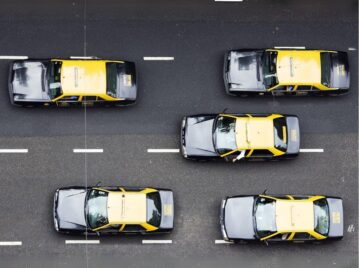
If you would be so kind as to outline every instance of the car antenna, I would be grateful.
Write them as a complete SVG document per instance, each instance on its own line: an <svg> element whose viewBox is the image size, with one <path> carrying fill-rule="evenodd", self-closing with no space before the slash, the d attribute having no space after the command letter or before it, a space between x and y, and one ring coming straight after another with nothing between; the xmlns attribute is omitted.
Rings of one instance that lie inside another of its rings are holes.
<svg viewBox="0 0 359 268"><path fill-rule="evenodd" d="M228 109L229 108L225 108L222 112L223 113L225 113Z"/></svg>
<svg viewBox="0 0 359 268"><path fill-rule="evenodd" d="M263 195L265 195L267 191L267 189L265 189L262 194Z"/></svg>
<svg viewBox="0 0 359 268"><path fill-rule="evenodd" d="M96 187L100 186L102 182L100 181L98 181L96 185Z"/></svg>

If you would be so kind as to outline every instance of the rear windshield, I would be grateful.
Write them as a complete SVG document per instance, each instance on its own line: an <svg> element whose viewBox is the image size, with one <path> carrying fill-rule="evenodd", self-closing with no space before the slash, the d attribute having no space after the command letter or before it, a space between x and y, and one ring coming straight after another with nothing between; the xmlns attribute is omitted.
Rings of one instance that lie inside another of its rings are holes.
<svg viewBox="0 0 359 268"><path fill-rule="evenodd" d="M280 150L282 151L286 151L287 149L287 142L288 132L285 118L283 117L279 118L277 118L273 120L274 126L274 140L275 148Z"/></svg>
<svg viewBox="0 0 359 268"><path fill-rule="evenodd" d="M277 73L276 69L277 63L277 54L279 54L275 51L265 51L262 56L263 72L264 82L266 89L272 88L273 87L278 84Z"/></svg>
<svg viewBox="0 0 359 268"><path fill-rule="evenodd" d="M325 86L330 87L331 73L331 58L330 53L326 52L322 52L320 53L321 63L321 83Z"/></svg>
<svg viewBox="0 0 359 268"><path fill-rule="evenodd" d="M159 227L161 222L161 201L160 194L157 192L153 193L151 193L147 194L147 222L152 225L156 227Z"/></svg>

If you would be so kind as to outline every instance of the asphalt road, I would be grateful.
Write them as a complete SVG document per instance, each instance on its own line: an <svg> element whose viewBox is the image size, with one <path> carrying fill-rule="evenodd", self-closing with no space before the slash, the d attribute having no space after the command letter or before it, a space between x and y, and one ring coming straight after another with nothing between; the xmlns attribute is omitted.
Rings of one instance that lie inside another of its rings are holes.
<svg viewBox="0 0 359 268"><path fill-rule="evenodd" d="M24 109L10 106L7 90L8 60L0 60L0 148L27 148L27 154L0 154L0 241L22 241L22 246L0 246L0 267L247 267L358 267L358 53L348 48L358 49L358 5L356 1L284 1L245 0L240 3L216 3L212 0L185 1L141 0L134 1L2 0L0 7L0 55L22 55L39 58L92 55L104 58L114 58L136 61L139 77L139 101L135 106L122 108ZM153 186L171 188L175 191L176 211L175 229L172 234L159 237L100 237L100 245L66 245L64 240L81 238L56 234L53 229L51 209L53 192L58 187L73 185L96 184L99 180L105 185ZM218 214L221 197L234 194L261 193L265 188L270 193L285 193L337 195L343 197L345 209L345 236L342 241L315 245L217 245L214 240L222 238L218 227ZM234 165L223 163L195 163L186 161L178 154L148 154L148 148L178 148L179 123L183 115L207 112L220 112L225 108L232 112L260 112L297 114L301 120L302 148L322 148L324 153L302 153L297 160L271 163L247 163ZM265 48L274 46L300 46L348 51L350 60L352 88L350 94L342 97L310 98L254 98L244 99L229 97L224 92L221 73L224 51L236 48ZM73 148L103 148L103 154L73 154ZM172 245L142 245L142 239L172 239ZM174 61L143 62L143 56L172 56Z"/></svg>

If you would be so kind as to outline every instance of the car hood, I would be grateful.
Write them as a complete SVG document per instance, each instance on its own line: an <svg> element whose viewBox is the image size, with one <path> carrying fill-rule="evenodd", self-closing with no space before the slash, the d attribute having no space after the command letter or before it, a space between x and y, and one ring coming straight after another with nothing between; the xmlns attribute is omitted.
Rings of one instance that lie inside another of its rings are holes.
<svg viewBox="0 0 359 268"><path fill-rule="evenodd" d="M14 95L14 99L45 100L49 100L48 95L44 87L44 81L46 73L46 69L45 65L41 62L31 61L32 62L27 62L14 62L12 68L12 81L11 85L12 87L12 91Z"/></svg>
<svg viewBox="0 0 359 268"><path fill-rule="evenodd" d="M86 189L59 189L58 196L56 212L58 223L60 229L82 229L86 228L85 210L85 206L86 194L87 193Z"/></svg>
<svg viewBox="0 0 359 268"><path fill-rule="evenodd" d="M258 59L258 53L254 51L242 52L234 51L229 52L229 60L228 81L231 85L231 89L236 88L240 90L243 89L250 91L251 90L264 90L263 83L261 80L261 73L259 64Z"/></svg>
<svg viewBox="0 0 359 268"><path fill-rule="evenodd" d="M349 66L347 53L343 52L340 52L336 53L332 53L331 56L331 87L348 89L350 86L350 79Z"/></svg>
<svg viewBox="0 0 359 268"><path fill-rule="evenodd" d="M254 197L234 197L232 198L228 198L224 209L224 223L227 235L229 239L255 239L255 235L253 223L253 213Z"/></svg>
<svg viewBox="0 0 359 268"><path fill-rule="evenodd" d="M298 154L300 150L300 134L299 121L298 117L294 116L287 116L286 119L288 135L288 142L286 154Z"/></svg>
<svg viewBox="0 0 359 268"><path fill-rule="evenodd" d="M329 232L328 236L331 237L342 237L344 233L343 211L343 206L342 199L338 198L327 198L328 206L329 206L330 220L329 219L330 224L329 228Z"/></svg>
<svg viewBox="0 0 359 268"><path fill-rule="evenodd" d="M174 208L173 193L174 192L170 191L161 190L159 192L161 200L162 209L162 213L160 227L162 229L173 229L174 221Z"/></svg>
<svg viewBox="0 0 359 268"><path fill-rule="evenodd" d="M215 151L213 143L213 135L212 133L215 116L204 116L202 117L191 117L187 118L187 121L185 137L185 143L187 154L190 155L216 156L217 154Z"/></svg>

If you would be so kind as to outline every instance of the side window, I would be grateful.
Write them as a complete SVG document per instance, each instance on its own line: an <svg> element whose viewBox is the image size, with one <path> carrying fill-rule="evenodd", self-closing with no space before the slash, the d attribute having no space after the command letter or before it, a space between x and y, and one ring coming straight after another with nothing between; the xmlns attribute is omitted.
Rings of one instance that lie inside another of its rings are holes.
<svg viewBox="0 0 359 268"><path fill-rule="evenodd" d="M312 86L298 86L297 90L300 91L308 91L312 90Z"/></svg>
<svg viewBox="0 0 359 268"><path fill-rule="evenodd" d="M102 230L100 231L102 232L110 232L112 233L119 232L119 230L121 226L120 224L113 224L115 225L111 225L106 228Z"/></svg>
<svg viewBox="0 0 359 268"><path fill-rule="evenodd" d="M254 157L269 157L273 156L271 152L268 150L254 150L251 156Z"/></svg>
<svg viewBox="0 0 359 268"><path fill-rule="evenodd" d="M312 239L310 235L311 234L300 232L302 233L296 233L294 236L293 240L308 240Z"/></svg>
<svg viewBox="0 0 359 268"><path fill-rule="evenodd" d="M286 241L289 237L291 233L281 233L279 234L278 234L268 239L270 242L270 240L279 241Z"/></svg>
<svg viewBox="0 0 359 268"><path fill-rule="evenodd" d="M123 232L137 232L146 231L146 229L139 225L131 224L126 224L125 229L124 227Z"/></svg>
<svg viewBox="0 0 359 268"><path fill-rule="evenodd" d="M83 100L84 102L87 101L97 101L97 96L84 96Z"/></svg>
<svg viewBox="0 0 359 268"><path fill-rule="evenodd" d="M79 96L65 96L60 99L59 100L59 101L68 102L75 102L79 100Z"/></svg>

